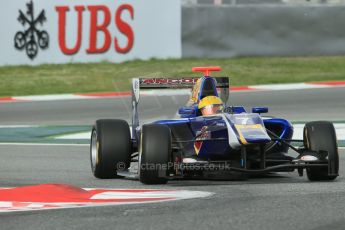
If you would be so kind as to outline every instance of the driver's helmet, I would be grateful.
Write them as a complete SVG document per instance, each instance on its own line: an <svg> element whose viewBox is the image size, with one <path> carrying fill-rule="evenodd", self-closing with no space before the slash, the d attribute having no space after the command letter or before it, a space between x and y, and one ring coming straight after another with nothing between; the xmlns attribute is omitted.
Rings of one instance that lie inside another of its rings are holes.
<svg viewBox="0 0 345 230"><path fill-rule="evenodd" d="M215 96L207 96L200 100L200 101L198 105L198 109L201 111L202 115L213 115L222 112L224 107L222 100L219 97Z"/></svg>

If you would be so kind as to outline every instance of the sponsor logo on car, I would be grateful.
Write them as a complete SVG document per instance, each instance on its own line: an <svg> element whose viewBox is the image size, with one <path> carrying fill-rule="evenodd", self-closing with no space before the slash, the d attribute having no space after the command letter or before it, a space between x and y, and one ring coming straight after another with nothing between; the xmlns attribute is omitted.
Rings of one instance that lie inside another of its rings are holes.
<svg viewBox="0 0 345 230"><path fill-rule="evenodd" d="M177 79L171 78L149 78L145 79L141 79L140 85L141 83L142 85L149 84L170 84L174 85L174 84L178 85L183 84L195 84L193 83L197 82L198 78L181 78Z"/></svg>
<svg viewBox="0 0 345 230"><path fill-rule="evenodd" d="M211 139L211 133L208 129L208 126L203 126L200 131L197 131L196 134L196 141L194 143L194 148L197 155L198 155L202 147L204 139L205 140Z"/></svg>

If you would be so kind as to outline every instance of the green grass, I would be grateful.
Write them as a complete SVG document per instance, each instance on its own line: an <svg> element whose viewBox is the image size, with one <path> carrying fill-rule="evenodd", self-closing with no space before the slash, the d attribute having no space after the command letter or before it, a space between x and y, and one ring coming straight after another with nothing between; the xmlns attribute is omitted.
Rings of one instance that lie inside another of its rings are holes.
<svg viewBox="0 0 345 230"><path fill-rule="evenodd" d="M222 72L212 74L215 76L230 76L231 85L238 86L260 84L283 83L337 80L345 80L345 56L337 56L335 57L264 57L221 59L197 59L133 61L117 64L102 62L103 63L81 64L44 65L36 66L10 66L0 67L0 96L28 95L45 94L99 92L126 91L130 90L130 79L134 77L143 76L161 76L165 77L188 76L200 76L190 71L193 66L197 66L218 65L222 67Z"/></svg>

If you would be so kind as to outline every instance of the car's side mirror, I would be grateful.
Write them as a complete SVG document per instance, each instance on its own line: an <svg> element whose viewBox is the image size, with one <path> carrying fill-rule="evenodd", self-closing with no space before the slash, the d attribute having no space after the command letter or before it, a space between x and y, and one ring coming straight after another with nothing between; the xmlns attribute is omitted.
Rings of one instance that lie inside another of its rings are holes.
<svg viewBox="0 0 345 230"><path fill-rule="evenodd" d="M195 117L197 112L196 109L197 108L189 107L181 107L178 112L182 119L183 118Z"/></svg>
<svg viewBox="0 0 345 230"><path fill-rule="evenodd" d="M268 107L253 107L252 109L252 113L258 113L259 114L264 113L268 113Z"/></svg>

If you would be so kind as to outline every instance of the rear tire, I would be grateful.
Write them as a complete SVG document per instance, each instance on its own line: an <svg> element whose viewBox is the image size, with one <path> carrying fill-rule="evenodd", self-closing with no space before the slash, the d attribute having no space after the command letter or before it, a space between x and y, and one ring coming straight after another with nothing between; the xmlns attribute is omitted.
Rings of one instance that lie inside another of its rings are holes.
<svg viewBox="0 0 345 230"><path fill-rule="evenodd" d="M145 125L142 128L140 146L139 151L139 179L142 183L147 184L165 184L168 180L165 176L167 175L169 163L171 155L171 132L168 126L155 124Z"/></svg>
<svg viewBox="0 0 345 230"><path fill-rule="evenodd" d="M303 134L304 144L307 149L313 151L318 151L322 150L324 151L328 151L328 159L330 158L334 159L334 165L336 174L338 174L339 168L339 159L337 143L336 134L334 127L332 123L327 121L317 121L313 122L310 122L305 125ZM307 168L306 170L308 179L311 181L317 181L328 180L326 181L334 180L338 175L328 175L328 167L323 167L317 168L313 168Z"/></svg>
<svg viewBox="0 0 345 230"><path fill-rule="evenodd" d="M102 120L97 120L92 130L91 136L90 153L91 163L91 167L94 177L102 179L113 178L117 178L117 170L121 170L128 169L130 165L131 147L131 142L129 126L127 122L123 120L111 119L104 119Z"/></svg>

